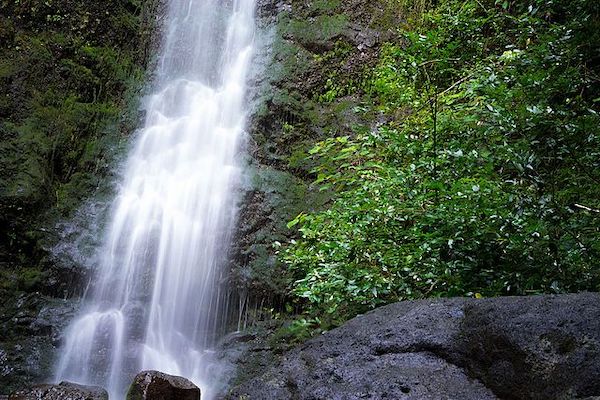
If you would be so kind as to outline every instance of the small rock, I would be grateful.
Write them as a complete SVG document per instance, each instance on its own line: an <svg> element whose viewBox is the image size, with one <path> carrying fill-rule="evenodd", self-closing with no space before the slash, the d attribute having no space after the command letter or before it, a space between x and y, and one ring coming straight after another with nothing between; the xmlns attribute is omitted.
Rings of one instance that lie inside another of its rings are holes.
<svg viewBox="0 0 600 400"><path fill-rule="evenodd" d="M57 385L49 385L47 384L39 385L23 390L12 393L8 398L10 400L108 400L108 393L103 388L95 386L88 386L80 385L68 382L62 382Z"/></svg>
<svg viewBox="0 0 600 400"><path fill-rule="evenodd" d="M138 374L135 378L131 386L127 395L127 400L200 400L201 396L201 392L199 388L186 378L169 375L156 371L145 371Z"/></svg>

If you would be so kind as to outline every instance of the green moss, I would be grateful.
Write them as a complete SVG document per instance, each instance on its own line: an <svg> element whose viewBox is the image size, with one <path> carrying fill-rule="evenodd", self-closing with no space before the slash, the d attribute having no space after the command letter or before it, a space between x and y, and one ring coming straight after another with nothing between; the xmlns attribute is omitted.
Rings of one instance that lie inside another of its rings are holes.
<svg viewBox="0 0 600 400"><path fill-rule="evenodd" d="M310 65L311 53L297 44L293 42L277 39L273 45L275 63L270 68L269 73L272 74L274 79L283 79L287 76L295 76L307 72Z"/></svg>
<svg viewBox="0 0 600 400"><path fill-rule="evenodd" d="M269 344L276 349L285 348L291 345L296 345L302 343L311 338L319 334L323 331L323 326L321 320L317 319L311 319L299 318L295 320L287 322L273 333L269 338Z"/></svg>
<svg viewBox="0 0 600 400"><path fill-rule="evenodd" d="M100 79L96 76L94 74L89 68L79 64L71 59L65 59L61 60L61 64L68 72L70 74L78 77L79 81L87 85L97 86L101 83Z"/></svg>
<svg viewBox="0 0 600 400"><path fill-rule="evenodd" d="M6 59L0 61L0 79L4 78L8 78L14 75L18 70L17 66L15 64L14 60Z"/></svg>
<svg viewBox="0 0 600 400"><path fill-rule="evenodd" d="M246 259L243 266L234 271L234 278L246 284L250 282L261 295L270 296L277 296L286 292L289 280L289 274L274 257L275 246L279 242L284 242L290 232L286 225L287 221L295 216L309 203L317 206L324 202L324 193L319 192L313 193L306 182L290 173L270 167L260 167L249 169L251 177L251 191L259 192L263 194L261 201L254 204L254 211L245 217L244 225L252 228L252 239L242 251Z"/></svg>
<svg viewBox="0 0 600 400"><path fill-rule="evenodd" d="M341 0L317 0L311 3L311 11L319 13L324 14L332 12L339 10L341 4Z"/></svg>
<svg viewBox="0 0 600 400"><path fill-rule="evenodd" d="M301 19L294 19L289 21L284 33L292 36L300 43L306 46L310 46L314 44L321 45L331 43L332 39L342 34L348 26L348 20L346 15L342 14L337 14L333 15L319 15L311 20Z"/></svg>
<svg viewBox="0 0 600 400"><path fill-rule="evenodd" d="M1 242L10 235L15 236L6 247L0 246L0 251L19 252L22 232L18 225L43 224L39 217L56 204L65 217L77 208L83 198L90 196L99 184L100 177L108 172L106 165L122 146L124 134L132 131L137 121L137 103L144 78L145 60L139 57L144 52L139 43L147 43L149 27L144 21L153 21L139 12L141 7L110 0L106 2L65 2L31 6L18 2L0 2L0 51L0 153L0 162L3 166L0 176L0 209L2 224L11 224L10 230L0 230Z"/></svg>
<svg viewBox="0 0 600 400"><path fill-rule="evenodd" d="M25 268L19 272L18 279L18 289L25 291L31 291L35 289L41 282L43 278L43 272L38 268Z"/></svg>
<svg viewBox="0 0 600 400"><path fill-rule="evenodd" d="M126 400L143 400L144 396L137 387L138 386L131 385L128 391L126 396Z"/></svg>
<svg viewBox="0 0 600 400"><path fill-rule="evenodd" d="M57 220L71 217L85 200L99 193L104 197L110 192L107 177L139 120L139 100L144 81L149 39L156 19L146 14L154 9L155 0L102 0L34 2L24 1L0 1L0 165L0 260L0 302L47 288L48 261L46 249L57 239L44 228L54 226ZM15 361L15 374L0 376L0 395L13 387L29 385L31 379L42 378L33 375L30 365L16 365L21 361ZM40 370L50 366L50 357L43 353L53 346L48 342L48 348L39 350L37 366ZM0 331L10 331L13 338L26 333L9 328L3 322ZM3 350L7 342L0 341Z"/></svg>

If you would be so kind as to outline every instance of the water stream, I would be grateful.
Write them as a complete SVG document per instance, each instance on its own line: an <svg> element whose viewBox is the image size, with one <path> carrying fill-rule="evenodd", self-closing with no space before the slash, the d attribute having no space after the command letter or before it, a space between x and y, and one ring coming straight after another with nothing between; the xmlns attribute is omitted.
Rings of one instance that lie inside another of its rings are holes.
<svg viewBox="0 0 600 400"><path fill-rule="evenodd" d="M145 124L138 134L126 164L101 251L101 264L79 315L70 325L56 370L56 379L103 386L108 390L112 400L124 398L127 386L138 371L152 369L189 378L203 389L203 399L210 396L210 387L207 383L207 354L216 336L220 310L218 290L235 212L236 186L241 172L236 157L246 117L245 96L247 75L253 50L254 22L254 0L170 0L168 7L168 18L156 74L156 91L147 99Z"/></svg>

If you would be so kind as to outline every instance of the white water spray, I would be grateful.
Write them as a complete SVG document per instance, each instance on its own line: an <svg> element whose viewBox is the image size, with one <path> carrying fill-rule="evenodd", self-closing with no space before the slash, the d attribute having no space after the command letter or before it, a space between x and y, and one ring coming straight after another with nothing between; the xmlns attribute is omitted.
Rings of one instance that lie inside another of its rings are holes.
<svg viewBox="0 0 600 400"><path fill-rule="evenodd" d="M245 122L244 98L254 32L254 0L171 0L164 42L157 72L157 92L148 100L145 124L129 157L101 255L101 265L83 310L66 332L67 341L61 353L55 379L104 386L113 399L123 398L128 384L138 371L152 369L189 378L203 388L203 399L207 395L205 354L216 334L220 305L217 293L221 267L224 263L235 210L235 185L239 177L236 155Z"/></svg>

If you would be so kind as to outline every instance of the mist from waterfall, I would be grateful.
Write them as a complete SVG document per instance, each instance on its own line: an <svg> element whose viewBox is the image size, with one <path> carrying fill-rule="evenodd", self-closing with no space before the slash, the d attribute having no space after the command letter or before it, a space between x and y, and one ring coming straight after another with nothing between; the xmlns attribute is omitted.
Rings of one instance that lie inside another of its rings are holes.
<svg viewBox="0 0 600 400"><path fill-rule="evenodd" d="M218 292L235 215L236 187L240 174L237 156L246 118L245 97L247 75L253 50L254 22L254 0L171 0L156 75L156 91L147 100L145 122L129 155L100 254L101 264L79 315L69 326L56 370L56 379L103 386L108 390L112 399L124 398L127 386L138 371L152 369L186 377L202 387L204 400L211 390L206 384L207 352L216 336L222 304Z"/></svg>

